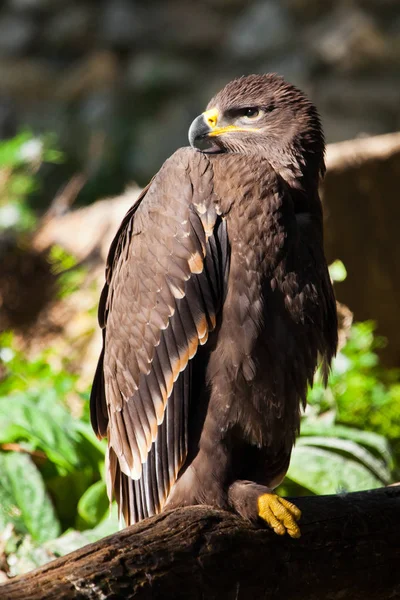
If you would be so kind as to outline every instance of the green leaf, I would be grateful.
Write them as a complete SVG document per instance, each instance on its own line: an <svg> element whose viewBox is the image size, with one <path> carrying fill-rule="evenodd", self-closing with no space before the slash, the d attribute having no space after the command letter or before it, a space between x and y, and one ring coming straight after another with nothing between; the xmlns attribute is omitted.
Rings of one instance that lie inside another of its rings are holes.
<svg viewBox="0 0 400 600"><path fill-rule="evenodd" d="M88 527L95 527L107 513L109 506L109 501L107 496L106 485L103 481L98 481L89 487L81 497L78 504L78 514L84 521Z"/></svg>
<svg viewBox="0 0 400 600"><path fill-rule="evenodd" d="M4 528L8 522L12 522L16 530L22 533L29 533L33 539L39 542L43 542L60 534L60 525L49 497L46 492L43 480L36 466L27 454L11 452L9 453L0 453L0 528Z"/></svg>
<svg viewBox="0 0 400 600"><path fill-rule="evenodd" d="M313 447L295 447L292 456L287 478L316 494L332 494L345 491L349 492L382 487L382 482L363 465L355 461L324 449Z"/></svg>
<svg viewBox="0 0 400 600"><path fill-rule="evenodd" d="M58 402L54 390L48 390L36 403L22 393L18 393L6 398L0 398L0 443L7 443L25 440L29 442L34 449L39 449L45 452L50 460L63 472L71 471L80 464L80 458L76 449L78 435L74 427L74 421L68 411Z"/></svg>
<svg viewBox="0 0 400 600"><path fill-rule="evenodd" d="M338 260L335 260L329 267L329 273L332 280L332 281L337 282L341 282L345 280L347 276L347 271L342 261Z"/></svg>
<svg viewBox="0 0 400 600"><path fill-rule="evenodd" d="M358 444L352 441L333 437L328 437L309 436L297 439L296 447L313 446L324 448L344 454L351 457L365 466L377 477L378 477L383 485L388 485L391 481L391 476L390 472L383 461L376 458L367 450Z"/></svg>
<svg viewBox="0 0 400 600"><path fill-rule="evenodd" d="M82 467L66 474L62 476L58 475L54 476L47 472L43 473L46 485L57 511L58 516L64 529L77 525L77 507L79 500L94 480L94 474L90 467ZM79 523L78 529L84 529L89 526L83 522L82 527Z"/></svg>
<svg viewBox="0 0 400 600"><path fill-rule="evenodd" d="M10 195L17 196L25 196L29 194L35 190L35 181L31 174L25 173L16 173L11 179L8 187L8 191Z"/></svg>
<svg viewBox="0 0 400 600"><path fill-rule="evenodd" d="M305 420L301 426L301 434L300 439L309 436L320 436L333 437L350 440L369 449L384 462L389 469L393 466L393 459L389 444L383 436L371 431L365 431L347 426L339 425L327 426Z"/></svg>
<svg viewBox="0 0 400 600"><path fill-rule="evenodd" d="M6 140L2 140L0 144L0 167L16 167L24 162L24 160L20 153L21 148L25 142L29 142L32 138L32 134L26 131L20 133L12 139Z"/></svg>
<svg viewBox="0 0 400 600"><path fill-rule="evenodd" d="M75 420L75 428L80 437L79 446L79 450L85 457L87 462L93 466L91 467L98 469L101 473L103 470L103 466L107 444L106 439L99 440L96 436L91 425L81 420Z"/></svg>
<svg viewBox="0 0 400 600"><path fill-rule="evenodd" d="M52 265L52 269L55 274L58 274L65 270L73 268L77 263L76 257L69 253L63 248L59 244L54 244L51 248L49 254L49 260Z"/></svg>

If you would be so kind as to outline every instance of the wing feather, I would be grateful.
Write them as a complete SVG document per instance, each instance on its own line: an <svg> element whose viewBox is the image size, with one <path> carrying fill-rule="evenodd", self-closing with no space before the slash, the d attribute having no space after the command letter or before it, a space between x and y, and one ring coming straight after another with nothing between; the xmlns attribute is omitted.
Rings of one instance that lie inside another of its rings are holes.
<svg viewBox="0 0 400 600"><path fill-rule="evenodd" d="M111 246L106 269L106 283L100 299L99 321L104 330L104 345L95 377L91 398L91 411L93 427L99 436L108 435L107 482L109 496L114 493L122 515L127 523L132 523L160 511L185 461L188 447L188 423L192 393L190 360L195 360L199 345L206 343L209 334L216 326L225 291L229 254L225 222L217 214L212 186L212 169L207 157L185 149L175 154L164 166L125 217Z"/></svg>

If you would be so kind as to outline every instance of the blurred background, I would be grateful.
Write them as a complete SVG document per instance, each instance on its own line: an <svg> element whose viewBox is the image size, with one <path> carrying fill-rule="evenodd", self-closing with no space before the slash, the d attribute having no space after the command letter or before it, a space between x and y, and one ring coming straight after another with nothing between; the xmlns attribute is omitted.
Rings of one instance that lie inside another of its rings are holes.
<svg viewBox="0 0 400 600"><path fill-rule="evenodd" d="M90 180L80 197L91 200L105 193L119 193L132 179L143 185L177 147L187 144L188 123L201 111L213 94L232 78L253 72L278 72L310 94L321 112L328 142L340 141L362 135L391 132L400 129L400 14L398 0L205 0L193 2L182 0L137 1L131 0L3 0L0 12L0 30L1 132L8 136L20 126L29 124L35 131L51 131L56 133L69 159L69 172L84 168Z"/></svg>
<svg viewBox="0 0 400 600"><path fill-rule="evenodd" d="M147 0L2 0L0 14L0 580L21 573L116 529L115 509L110 520L103 476L104 444L94 439L88 419L88 395L100 344L96 313L108 247L121 219L140 191L174 149L187 144L188 126L217 91L231 78L254 72L278 72L308 93L320 110L328 144L328 173L321 191L324 203L326 252L339 303L341 346L327 391L318 382L312 391L288 477L281 491L290 494L321 494L377 487L400 480L400 330L399 323L400 289L400 202L400 6L398 0Z"/></svg>

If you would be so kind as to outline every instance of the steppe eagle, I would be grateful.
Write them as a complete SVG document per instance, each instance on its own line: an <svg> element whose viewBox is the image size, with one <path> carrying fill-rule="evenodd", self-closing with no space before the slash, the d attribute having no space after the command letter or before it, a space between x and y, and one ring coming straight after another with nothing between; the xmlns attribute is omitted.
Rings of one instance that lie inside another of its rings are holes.
<svg viewBox="0 0 400 600"><path fill-rule="evenodd" d="M107 468L108 494L115 496L126 523L130 525L162 510L184 505L207 504L236 511L245 518L265 520L277 533L299 537L299 509L273 492L286 473L300 421L300 410L319 361L326 376L337 345L337 322L335 301L323 250L322 208L318 192L319 179L324 173L324 139L317 110L301 91L274 74L245 76L228 83L193 122L189 131L190 147L179 149L167 160L125 216L110 249L106 270L106 283L100 299L99 316L104 342L91 393L91 418L96 435L108 438Z"/></svg>

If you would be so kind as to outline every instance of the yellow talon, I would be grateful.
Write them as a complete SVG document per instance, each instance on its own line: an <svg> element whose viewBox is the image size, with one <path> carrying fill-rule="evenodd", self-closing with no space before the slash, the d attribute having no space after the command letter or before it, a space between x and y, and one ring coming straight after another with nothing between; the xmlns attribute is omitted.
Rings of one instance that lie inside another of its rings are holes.
<svg viewBox="0 0 400 600"><path fill-rule="evenodd" d="M301 511L295 505L283 498L271 493L266 493L258 497L258 515L279 535L283 535L287 532L292 538L299 538L301 535L299 527L297 523L301 516Z"/></svg>

